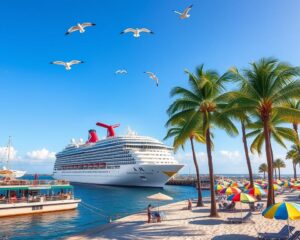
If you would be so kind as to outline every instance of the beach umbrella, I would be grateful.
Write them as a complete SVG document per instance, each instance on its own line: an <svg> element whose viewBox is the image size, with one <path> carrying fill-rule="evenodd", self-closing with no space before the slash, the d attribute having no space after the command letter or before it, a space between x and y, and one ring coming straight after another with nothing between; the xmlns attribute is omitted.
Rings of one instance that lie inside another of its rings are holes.
<svg viewBox="0 0 300 240"><path fill-rule="evenodd" d="M240 202L241 204L241 215L242 217L242 212L243 208L242 207L242 203L253 203L257 200L254 197L248 194L244 193L237 193L239 194L235 194L228 196L227 200L235 202Z"/></svg>
<svg viewBox="0 0 300 240"><path fill-rule="evenodd" d="M283 185L285 183L278 179L277 179L272 182L279 185Z"/></svg>
<svg viewBox="0 0 300 240"><path fill-rule="evenodd" d="M160 193L156 193L158 194L154 194L147 197L147 199L154 200L159 202L160 201L168 201L173 200L173 198L167 195ZM158 205L158 212L159 210L159 203Z"/></svg>
<svg viewBox="0 0 300 240"><path fill-rule="evenodd" d="M294 186L294 184L293 183L289 181L285 181L283 186L287 188L289 187L290 188Z"/></svg>
<svg viewBox="0 0 300 240"><path fill-rule="evenodd" d="M251 188L245 191L247 194L250 194L254 196L262 196L266 195L266 191L260 187L255 187Z"/></svg>
<svg viewBox="0 0 300 240"><path fill-rule="evenodd" d="M223 189L224 189L224 186L220 184L216 184L215 187L215 191L219 191L218 192Z"/></svg>
<svg viewBox="0 0 300 240"><path fill-rule="evenodd" d="M230 185L230 187L235 187L240 188L245 186L240 182L232 182Z"/></svg>
<svg viewBox="0 0 300 240"><path fill-rule="evenodd" d="M297 184L290 186L294 189L298 189L299 191L300 187L300 184Z"/></svg>
<svg viewBox="0 0 300 240"><path fill-rule="evenodd" d="M262 214L265 218L272 219L274 218L280 220L287 220L288 226L289 224L289 220L299 220L300 218L300 205L295 203L289 202L282 202L273 205L265 209L262 213Z"/></svg>
<svg viewBox="0 0 300 240"><path fill-rule="evenodd" d="M229 196L228 196L227 200L236 202L249 203L255 202L256 200L252 195L245 193L239 193L237 194L233 194Z"/></svg>
<svg viewBox="0 0 300 240"><path fill-rule="evenodd" d="M154 194L147 197L148 199L153 200L160 201L164 201L173 200L173 198L167 195L160 193L156 193L158 194Z"/></svg>
<svg viewBox="0 0 300 240"><path fill-rule="evenodd" d="M277 184L273 184L273 189L276 191L280 190L281 188L282 187ZM268 189L268 184L267 184L263 186L264 189Z"/></svg>
<svg viewBox="0 0 300 240"><path fill-rule="evenodd" d="M220 191L220 193L228 195L237 194L241 192L242 191L238 188L234 187L229 187L225 188Z"/></svg>
<svg viewBox="0 0 300 240"><path fill-rule="evenodd" d="M250 183L244 186L246 187L243 188L247 189L250 189L251 187ZM258 188L262 188L261 187L259 184L255 183L254 182L254 187Z"/></svg>

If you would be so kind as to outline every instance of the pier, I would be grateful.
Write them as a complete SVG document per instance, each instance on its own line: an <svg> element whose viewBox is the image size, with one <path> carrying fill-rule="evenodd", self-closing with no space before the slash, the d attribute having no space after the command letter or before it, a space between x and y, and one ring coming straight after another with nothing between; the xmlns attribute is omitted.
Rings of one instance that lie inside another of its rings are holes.
<svg viewBox="0 0 300 240"><path fill-rule="evenodd" d="M197 181L195 176L187 175L189 176L181 175L176 175L167 182L167 185L187 186L190 186L197 187ZM201 186L201 188L205 190L209 190L210 186L210 182L208 176L200 176Z"/></svg>

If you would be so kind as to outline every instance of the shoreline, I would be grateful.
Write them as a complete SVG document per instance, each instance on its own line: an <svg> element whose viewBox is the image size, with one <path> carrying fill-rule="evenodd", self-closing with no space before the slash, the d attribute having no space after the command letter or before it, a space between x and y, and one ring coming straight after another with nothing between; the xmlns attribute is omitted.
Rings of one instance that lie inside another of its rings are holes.
<svg viewBox="0 0 300 240"><path fill-rule="evenodd" d="M158 239L179 240L201 239L205 240L210 239L218 240L225 239L248 240L257 238L258 232L277 232L288 222L284 221L265 219L260 212L253 212L253 219L254 223L230 224L226 221L228 217L240 217L248 212L249 206L246 204L236 203L237 211L233 212L219 212L220 218L214 218L208 217L210 205L210 197L203 198L206 207L196 207L194 202L192 211L183 209L187 207L187 201L181 201L159 206L160 210L166 212L167 218L160 223L146 223L147 217L146 212L135 213L119 219L111 223L98 226L80 233L69 236L63 239L69 240L90 239L122 239L126 240L133 239ZM277 203L284 200L300 203L300 199L297 198L299 193L292 192L280 195L276 197ZM299 230L300 228L300 221L290 221L290 224L294 226ZM261 200L266 205L266 199Z"/></svg>

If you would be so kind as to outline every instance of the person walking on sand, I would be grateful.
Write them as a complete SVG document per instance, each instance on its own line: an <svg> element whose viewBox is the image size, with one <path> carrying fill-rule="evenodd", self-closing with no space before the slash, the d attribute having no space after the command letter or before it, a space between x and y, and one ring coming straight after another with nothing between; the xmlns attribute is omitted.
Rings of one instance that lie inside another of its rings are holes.
<svg viewBox="0 0 300 240"><path fill-rule="evenodd" d="M192 203L191 199L188 199L188 208L186 209L191 210L192 210Z"/></svg>
<svg viewBox="0 0 300 240"><path fill-rule="evenodd" d="M147 208L148 224L149 223L151 222L151 210L152 206L150 203Z"/></svg>

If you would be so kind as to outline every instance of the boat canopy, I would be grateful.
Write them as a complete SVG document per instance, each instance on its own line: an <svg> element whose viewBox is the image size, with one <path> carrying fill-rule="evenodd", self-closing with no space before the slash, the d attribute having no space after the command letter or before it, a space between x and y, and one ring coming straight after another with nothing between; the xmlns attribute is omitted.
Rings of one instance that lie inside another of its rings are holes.
<svg viewBox="0 0 300 240"><path fill-rule="evenodd" d="M13 190L11 191L24 190L47 190L52 189L50 190L67 189L73 189L73 186L69 185L43 185L38 185L36 186L0 186L0 191L6 191Z"/></svg>
<svg viewBox="0 0 300 240"><path fill-rule="evenodd" d="M57 189L55 190L60 189L73 189L73 186L69 185L54 185L50 187L52 188L50 189L54 189L52 190Z"/></svg>
<svg viewBox="0 0 300 240"><path fill-rule="evenodd" d="M2 190L6 191L11 190L15 191L16 190L28 190L29 189L28 186L6 186L4 187L0 187L0 192Z"/></svg>

